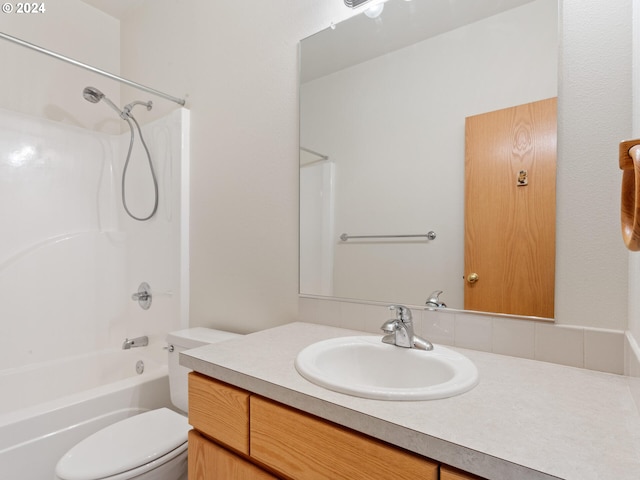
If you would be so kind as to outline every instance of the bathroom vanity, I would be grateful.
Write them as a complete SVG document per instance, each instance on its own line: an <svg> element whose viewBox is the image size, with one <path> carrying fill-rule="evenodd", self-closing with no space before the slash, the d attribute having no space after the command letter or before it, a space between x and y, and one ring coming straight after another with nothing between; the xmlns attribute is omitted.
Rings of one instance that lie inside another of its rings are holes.
<svg viewBox="0 0 640 480"><path fill-rule="evenodd" d="M384 478L438 480L438 467L437 463L290 407L193 372L190 378L190 421L196 430L190 436L189 470L191 479L244 478L245 472L252 478L276 478L255 465L262 466L283 477L300 479L327 478L363 479ZM220 464L232 464L236 474L221 475ZM212 461L206 457L213 455L218 456L225 454L226 462ZM229 451L211 454L225 448Z"/></svg>
<svg viewBox="0 0 640 480"><path fill-rule="evenodd" d="M337 393L317 386L300 377L294 366L295 356L306 346L326 339L363 333L306 323L293 323L182 353L180 362L196 372L191 374L189 418L194 428L189 437L189 480L216 478L246 479L295 478L415 478L453 480L487 478L492 480L637 478L640 467L640 434L640 418L631 391L638 388L636 379L464 349L464 352L478 367L481 382L471 391L454 397L427 401L390 401L365 399Z"/></svg>

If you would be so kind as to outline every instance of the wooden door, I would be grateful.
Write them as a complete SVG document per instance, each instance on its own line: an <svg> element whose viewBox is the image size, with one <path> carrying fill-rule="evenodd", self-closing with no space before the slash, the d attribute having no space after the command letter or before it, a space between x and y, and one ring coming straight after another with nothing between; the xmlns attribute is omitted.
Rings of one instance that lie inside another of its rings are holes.
<svg viewBox="0 0 640 480"><path fill-rule="evenodd" d="M555 194L557 131L556 98L553 98L466 118L465 167L465 273L464 309L550 318L554 316L555 258Z"/></svg>

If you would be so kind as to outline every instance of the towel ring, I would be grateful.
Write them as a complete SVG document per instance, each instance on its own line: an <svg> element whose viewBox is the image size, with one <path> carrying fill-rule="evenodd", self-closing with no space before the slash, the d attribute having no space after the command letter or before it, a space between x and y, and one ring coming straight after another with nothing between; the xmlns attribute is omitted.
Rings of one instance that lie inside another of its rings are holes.
<svg viewBox="0 0 640 480"><path fill-rule="evenodd" d="M621 219L622 237L628 249L634 251L640 251L640 139L620 142L619 151L619 167L623 171L621 193Z"/></svg>

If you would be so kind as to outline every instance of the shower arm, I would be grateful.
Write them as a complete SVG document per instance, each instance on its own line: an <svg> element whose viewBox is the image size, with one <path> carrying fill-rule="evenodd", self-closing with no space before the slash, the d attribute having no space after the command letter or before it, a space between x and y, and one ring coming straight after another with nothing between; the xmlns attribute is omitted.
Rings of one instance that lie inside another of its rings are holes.
<svg viewBox="0 0 640 480"><path fill-rule="evenodd" d="M123 114L126 114L128 117L134 106L138 105L142 105L146 107L147 111L151 110L153 105L152 101L145 102L141 101L135 101L126 105L123 109Z"/></svg>

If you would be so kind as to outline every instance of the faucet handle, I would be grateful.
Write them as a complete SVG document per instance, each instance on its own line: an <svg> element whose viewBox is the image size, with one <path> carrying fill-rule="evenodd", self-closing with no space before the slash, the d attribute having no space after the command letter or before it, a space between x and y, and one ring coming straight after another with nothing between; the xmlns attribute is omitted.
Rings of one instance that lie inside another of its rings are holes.
<svg viewBox="0 0 640 480"><path fill-rule="evenodd" d="M433 310L436 308L445 308L448 306L443 302L441 302L439 298L443 291L437 290L431 293L425 303L428 310Z"/></svg>
<svg viewBox="0 0 640 480"><path fill-rule="evenodd" d="M402 305L398 305L394 304L388 306L389 310L396 311L396 319L405 322L411 322L412 318L411 310L407 307Z"/></svg>
<svg viewBox="0 0 640 480"><path fill-rule="evenodd" d="M152 296L150 284L143 282L139 285L137 293L132 294L131 298L133 301L137 301L141 308L145 310L149 309L151 305L152 301Z"/></svg>
<svg viewBox="0 0 640 480"><path fill-rule="evenodd" d="M390 319L386 321L385 321L383 325L379 328L385 333L388 334L393 333L400 328L398 319Z"/></svg>

